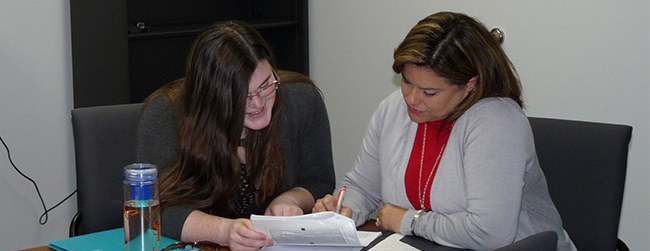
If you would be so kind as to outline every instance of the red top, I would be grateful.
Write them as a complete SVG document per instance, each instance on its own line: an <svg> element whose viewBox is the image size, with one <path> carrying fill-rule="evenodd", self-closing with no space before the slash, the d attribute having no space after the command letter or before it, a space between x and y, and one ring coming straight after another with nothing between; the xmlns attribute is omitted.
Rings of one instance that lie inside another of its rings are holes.
<svg viewBox="0 0 650 251"><path fill-rule="evenodd" d="M424 199L425 210L431 210L430 195L433 182L439 165L436 161L440 155L441 159L443 149L449 138L450 133L454 122L444 123L444 119L442 120L426 122L427 127L426 132L426 140L425 145L424 156L422 159L422 146L425 123L419 124L417 130L413 147L405 174L405 186L408 199L416 210L422 209L420 201L422 195ZM423 196L419 191L424 192ZM419 169L422 165L422 170Z"/></svg>

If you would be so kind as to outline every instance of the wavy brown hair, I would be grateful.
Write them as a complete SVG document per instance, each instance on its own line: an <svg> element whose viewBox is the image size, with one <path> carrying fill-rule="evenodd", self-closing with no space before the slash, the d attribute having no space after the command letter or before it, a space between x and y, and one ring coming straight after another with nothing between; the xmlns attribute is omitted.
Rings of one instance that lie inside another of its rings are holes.
<svg viewBox="0 0 650 251"><path fill-rule="evenodd" d="M440 12L431 15L419 21L410 31L394 52L394 62L392 67L395 73L401 74L405 64L413 64L420 67L427 67L445 79L452 85L465 86L471 78L477 76L477 82L474 89L456 108L446 119L447 121L454 120L461 116L464 112L481 99L487 97L509 97L523 107L523 101L521 97L521 86L519 78L514 66L501 47L482 23L464 14L449 12Z"/></svg>
<svg viewBox="0 0 650 251"><path fill-rule="evenodd" d="M271 51L261 35L251 27L236 21L215 23L197 37L189 52L186 67L186 76L159 89L150 96L148 100L161 96L165 96L179 116L179 143L176 156L170 165L161 171L160 195L162 206L181 205L228 217L233 217L240 184L241 164L237 154L237 149L243 129L249 81L258 64L265 60L275 67ZM256 203L260 206L266 203L283 189L283 158L278 140L278 130L279 118L282 108L281 87L276 91L271 123L262 130L249 130L246 137L246 161L249 167L250 179L256 190Z"/></svg>

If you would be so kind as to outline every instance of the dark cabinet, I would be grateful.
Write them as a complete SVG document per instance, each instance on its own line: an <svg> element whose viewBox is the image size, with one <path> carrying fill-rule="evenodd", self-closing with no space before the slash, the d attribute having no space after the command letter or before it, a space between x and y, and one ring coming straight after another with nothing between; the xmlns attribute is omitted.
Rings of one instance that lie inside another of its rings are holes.
<svg viewBox="0 0 650 251"><path fill-rule="evenodd" d="M214 22L234 19L244 21L257 29L269 43L273 50L279 68L295 71L308 75L308 44L307 1L301 0L168 0L116 0L112 1L88 0L70 0L73 71L74 107L79 107L140 102L154 90L170 81L183 76L187 52L197 34Z"/></svg>

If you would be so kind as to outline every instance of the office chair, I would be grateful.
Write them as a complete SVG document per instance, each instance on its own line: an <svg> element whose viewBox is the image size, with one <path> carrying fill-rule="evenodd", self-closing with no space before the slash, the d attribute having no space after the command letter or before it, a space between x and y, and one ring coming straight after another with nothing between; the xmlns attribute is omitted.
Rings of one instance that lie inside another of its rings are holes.
<svg viewBox="0 0 650 251"><path fill-rule="evenodd" d="M529 120L533 131L538 158L542 169L546 177L551 197L560 214L565 228L578 250L630 250L623 241L618 239L618 230L625 182L629 142L631 138L632 126L611 124L531 117Z"/></svg>
<svg viewBox="0 0 650 251"><path fill-rule="evenodd" d="M557 244L558 236L556 232L552 231L545 231L527 237L520 240L504 247L494 250L497 251L553 251L557 250Z"/></svg>
<svg viewBox="0 0 650 251"><path fill-rule="evenodd" d="M142 104L124 104L73 109L71 113L75 147L77 193L77 203L78 211L70 225L70 237L119 227L123 227L123 167L135 161L137 127L141 112Z"/></svg>

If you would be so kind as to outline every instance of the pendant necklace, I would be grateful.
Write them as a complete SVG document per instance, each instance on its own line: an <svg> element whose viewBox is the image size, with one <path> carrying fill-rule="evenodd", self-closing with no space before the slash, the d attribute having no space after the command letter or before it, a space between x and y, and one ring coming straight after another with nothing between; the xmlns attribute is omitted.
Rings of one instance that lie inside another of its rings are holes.
<svg viewBox="0 0 650 251"><path fill-rule="evenodd" d="M422 182L422 177L423 163L425 151L425 147L427 131L427 123L425 123L423 136L421 156L420 163L418 185L418 193L420 205L420 209L425 209L425 197L427 189L433 175L436 170L440 160L442 154L446 146L446 143L442 146L434 164L428 177L425 184L424 189L422 189L421 180Z"/></svg>

